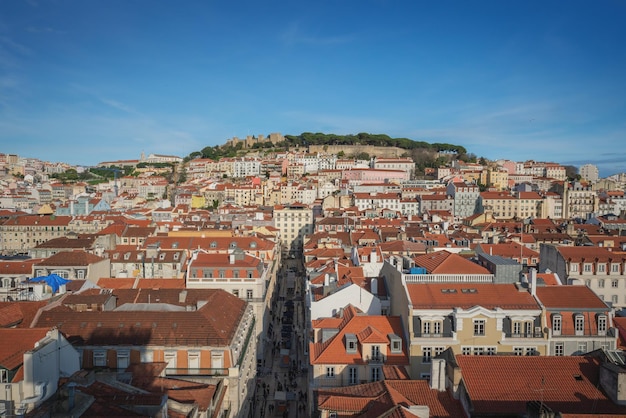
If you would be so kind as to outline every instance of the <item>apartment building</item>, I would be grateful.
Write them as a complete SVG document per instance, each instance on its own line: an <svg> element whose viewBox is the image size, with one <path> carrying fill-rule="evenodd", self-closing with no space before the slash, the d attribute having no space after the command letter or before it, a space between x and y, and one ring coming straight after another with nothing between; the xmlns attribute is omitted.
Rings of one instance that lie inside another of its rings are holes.
<svg viewBox="0 0 626 418"><path fill-rule="evenodd" d="M467 355L490 355L505 354L521 356L526 355L546 355L548 351L548 342L543 330L542 309L530 292L513 284L473 283L407 283L405 286L408 299L407 307L399 300L395 299L393 304L407 321L410 338L411 374L413 378L430 378L430 364L433 358L451 347L455 353Z"/></svg>
<svg viewBox="0 0 626 418"><path fill-rule="evenodd" d="M550 343L548 355L558 356L581 355L598 349L609 350L616 350L617 334L613 322L613 310L589 288L585 286L578 286L566 285L564 286L540 286L536 288L536 296L545 313L545 323L548 330Z"/></svg>
<svg viewBox="0 0 626 418"><path fill-rule="evenodd" d="M337 317L326 318L313 321L312 326L313 341L309 343L310 372L309 387L310 391L322 388L348 386L384 380L386 371L390 368L397 370L397 374L407 377L409 362L406 340L404 341L401 321L399 317L379 316L362 314L349 304Z"/></svg>
<svg viewBox="0 0 626 418"><path fill-rule="evenodd" d="M454 214L455 223L460 223L465 218L475 214L478 210L478 202L480 195L478 185L464 182L452 181L447 184L446 192L454 201L453 216Z"/></svg>
<svg viewBox="0 0 626 418"><path fill-rule="evenodd" d="M285 206L275 206L273 215L274 217L274 226L280 231L280 235L283 247L283 252L302 253L302 248L304 236L312 233L314 224L313 215L313 210L306 205L297 203L293 203Z"/></svg>
<svg viewBox="0 0 626 418"><path fill-rule="evenodd" d="M32 248L44 242L54 238L65 236L72 230L69 225L72 218L71 216L22 215L20 216L11 217L0 224L0 251L5 254L26 253Z"/></svg>
<svg viewBox="0 0 626 418"><path fill-rule="evenodd" d="M618 251L612 251L603 247L577 246L562 246L543 244L540 247L540 256L539 271L549 270L555 273L565 282L569 284L585 285L595 292L600 298L614 308L619 309L626 306L626 253Z"/></svg>

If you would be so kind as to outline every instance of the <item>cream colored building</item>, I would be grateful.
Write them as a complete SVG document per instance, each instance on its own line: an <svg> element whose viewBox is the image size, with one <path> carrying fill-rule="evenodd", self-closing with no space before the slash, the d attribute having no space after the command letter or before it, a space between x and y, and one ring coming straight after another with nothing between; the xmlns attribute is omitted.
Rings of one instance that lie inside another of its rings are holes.
<svg viewBox="0 0 626 418"><path fill-rule="evenodd" d="M302 204L294 203L287 206L276 206L274 209L274 226L279 229L281 238L283 245L283 251L293 253L301 253L304 236L312 233L314 221L312 208Z"/></svg>

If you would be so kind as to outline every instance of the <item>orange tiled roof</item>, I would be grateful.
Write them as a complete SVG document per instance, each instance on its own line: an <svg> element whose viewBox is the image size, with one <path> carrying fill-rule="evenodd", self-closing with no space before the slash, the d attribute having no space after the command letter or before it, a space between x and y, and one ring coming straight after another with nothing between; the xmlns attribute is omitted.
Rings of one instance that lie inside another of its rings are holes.
<svg viewBox="0 0 626 418"><path fill-rule="evenodd" d="M536 288L536 295L540 302L548 309L573 309L607 309L607 305L591 289L586 286L563 285L561 286L540 286Z"/></svg>
<svg viewBox="0 0 626 418"><path fill-rule="evenodd" d="M459 401L455 400L448 392L430 389L428 381L424 380L385 380L365 384L343 387L323 389L317 389L318 409L339 412L341 416L352 416L356 417L379 416L405 418L413 415L399 414L394 414L394 412L404 411L400 406L405 407L416 405L426 405L429 409L429 416L436 418L448 418L465 416L463 409Z"/></svg>
<svg viewBox="0 0 626 418"><path fill-rule="evenodd" d="M455 307L466 309L478 306L488 309L499 307L503 309L540 309L539 305L527 291L520 292L514 284L474 283L411 283L406 285L413 309L451 309Z"/></svg>
<svg viewBox="0 0 626 418"><path fill-rule="evenodd" d="M358 335L366 340L371 337L378 342L389 342L387 334L403 335L400 317L393 317L373 315L357 315L355 309L349 305L344 311L344 318L339 327L339 332L333 337L323 343L311 343L310 360L311 364L364 364L363 355L360 346L355 354L346 352L344 337L346 333ZM388 353L386 364L393 365L408 365L409 362L405 344L401 353L397 354Z"/></svg>
<svg viewBox="0 0 626 418"><path fill-rule="evenodd" d="M45 337L50 328L30 328L26 329L2 328L0 331L0 366L9 370L13 370L20 366L23 362L23 357L24 353L34 348L35 343Z"/></svg>
<svg viewBox="0 0 626 418"><path fill-rule="evenodd" d="M556 411L567 413L586 411L600 413L626 412L626 408L615 405L599 388L599 374L600 362L597 358L582 356L469 356L457 355L456 360L461 369L462 378L467 390L471 404L476 415L519 414L526 414L526 402L540 399L549 407Z"/></svg>
<svg viewBox="0 0 626 418"><path fill-rule="evenodd" d="M419 256L418 256L413 259L417 267L424 267L429 274L490 274L489 270L458 255L444 250Z"/></svg>

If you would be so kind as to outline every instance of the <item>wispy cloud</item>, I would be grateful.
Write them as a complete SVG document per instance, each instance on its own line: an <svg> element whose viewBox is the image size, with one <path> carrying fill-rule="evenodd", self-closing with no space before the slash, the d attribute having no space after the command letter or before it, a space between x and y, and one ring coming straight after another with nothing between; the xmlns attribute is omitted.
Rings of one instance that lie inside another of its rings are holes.
<svg viewBox="0 0 626 418"><path fill-rule="evenodd" d="M291 22L281 34L281 41L288 46L304 45L315 46L321 46L343 44L354 41L356 37L355 34L331 35L315 35L308 33L300 27L299 22Z"/></svg>
<svg viewBox="0 0 626 418"><path fill-rule="evenodd" d="M66 31L44 26L43 27L35 26L27 26L26 29L28 32L38 34L62 34L66 33Z"/></svg>
<svg viewBox="0 0 626 418"><path fill-rule="evenodd" d="M138 114L138 112L134 110L131 106L127 105L116 100L101 97L97 97L98 100L102 103L112 108L131 114Z"/></svg>

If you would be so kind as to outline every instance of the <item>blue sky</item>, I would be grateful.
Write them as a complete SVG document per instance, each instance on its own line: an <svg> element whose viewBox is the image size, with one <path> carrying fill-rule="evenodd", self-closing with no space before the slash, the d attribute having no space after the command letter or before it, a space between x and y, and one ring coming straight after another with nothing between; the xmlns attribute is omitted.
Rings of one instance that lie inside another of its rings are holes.
<svg viewBox="0 0 626 418"><path fill-rule="evenodd" d="M0 152L85 165L111 160L139 158L141 152L185 156L204 147L224 143L228 138L271 133L298 134L306 131L343 134L369 132L430 142L445 142L464 146L469 152L491 159L554 161L578 166L589 162L600 166L602 176L626 171L626 1L494 1L292 0L288 1L40 0L5 0L0 2Z"/></svg>

